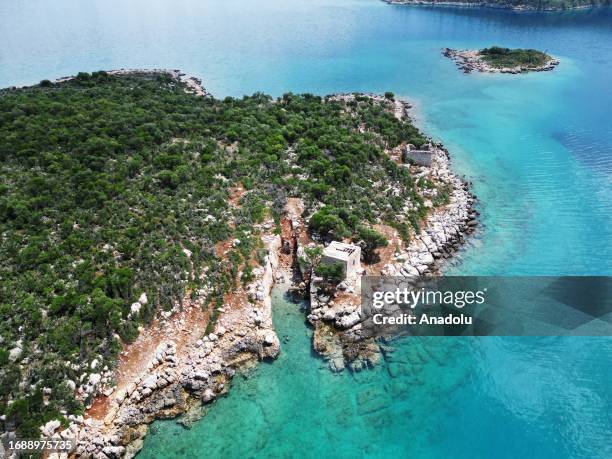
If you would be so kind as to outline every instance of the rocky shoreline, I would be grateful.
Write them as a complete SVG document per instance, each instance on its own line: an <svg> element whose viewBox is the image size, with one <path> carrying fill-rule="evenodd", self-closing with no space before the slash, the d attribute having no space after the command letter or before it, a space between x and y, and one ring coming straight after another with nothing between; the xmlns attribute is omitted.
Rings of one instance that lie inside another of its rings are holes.
<svg viewBox="0 0 612 459"><path fill-rule="evenodd" d="M506 10L510 10L516 12L557 12L568 11L587 10L601 7L598 5L584 5L572 6L564 8L546 7L535 7L527 5L519 5L492 3L484 1L480 2L468 2L423 0L382 0L386 3L396 5L408 5L425 6L448 7L475 8L486 8Z"/></svg>
<svg viewBox="0 0 612 459"><path fill-rule="evenodd" d="M476 198L469 190L469 184L450 172L450 160L446 150L438 149L432 172L453 186L450 203L442 209L433 211L427 218L423 229L420 234L416 235L406 248L394 256L393 260L385 265L380 273L366 273L387 276L402 276L407 277L437 274L444 265L465 242L467 237L474 232L477 226L478 211L474 209ZM380 346L371 338L363 334L361 322L366 319L361 312L359 301L360 286L348 287L349 292L354 295L346 295L346 286L340 285L340 291L332 293L320 291L315 282L311 285L310 296L311 305L308 319L314 328L313 346L316 351L329 361L330 368L334 371L340 371L348 366L353 372L376 364L380 358Z"/></svg>
<svg viewBox="0 0 612 459"><path fill-rule="evenodd" d="M208 403L227 392L231 380L237 371L245 370L260 360L274 358L279 354L279 341L272 325L271 290L275 278L284 278L279 269L280 236L268 234L261 237L268 252L264 266L253 270L256 278L241 294L244 300L242 308L224 310L212 332L193 342L187 343L180 352L175 341L169 340L159 344L144 373L125 388L117 388L108 396L110 403L104 419L69 416L70 425L68 429L59 431L59 422L51 421L43 427L43 437L50 439L76 439L76 447L69 456L99 459L133 457L141 448L150 423L157 419L173 418L186 413L196 416L202 403ZM52 454L50 458L67 456Z"/></svg>
<svg viewBox="0 0 612 459"><path fill-rule="evenodd" d="M559 65L559 61L553 58L549 59L547 62L540 66L533 67L527 66L520 66L500 68L492 67L483 59L478 50L456 50L449 48L442 48L442 55L454 61L459 69L463 70L464 73L470 73L474 71L485 73L500 73L517 74L531 72L552 71Z"/></svg>
<svg viewBox="0 0 612 459"><path fill-rule="evenodd" d="M140 76L153 75L166 75L175 80L186 85L186 91L202 97L210 96L210 95L203 86L200 78L186 74L177 69L128 69L122 68L105 71L104 72L109 75L122 76L136 75ZM66 76L55 79L50 83L57 84L67 82L75 79L78 76ZM21 87L11 86L4 90L10 90L21 89L38 86L39 85L29 85Z"/></svg>
<svg viewBox="0 0 612 459"><path fill-rule="evenodd" d="M141 448L150 423L157 419L168 419L184 415L186 425L200 418L202 403L209 403L227 392L231 380L237 371L246 371L260 360L276 358L280 345L272 323L271 292L274 282L284 282L290 275L280 263L281 237L270 232L275 223L271 220L257 226L264 232L261 238L267 253L263 266L253 269L254 281L234 293L235 299L220 309L221 314L212 333L202 333L197 339L190 335L187 342L179 342L165 333L141 372L127 384L112 386L113 371L104 368L104 372L76 387L75 391L82 396L93 397L104 406L101 417L94 406L88 404L85 416L68 415L69 428L63 428L58 420L51 420L41 427L41 438L49 440L72 439L76 445L69 453L50 453L50 459L69 457L105 459L134 457ZM186 85L186 91L202 97L209 96L199 78L188 76L178 70L156 69L118 69L105 72L110 75L149 75L162 74ZM188 324L179 309L161 314L161 320L177 330L185 328ZM201 310L206 294L203 290L194 301L187 301L186 309ZM77 78L73 76L58 79L52 83L61 83ZM148 301L145 294L141 305Z"/></svg>
<svg viewBox="0 0 612 459"><path fill-rule="evenodd" d="M420 233L415 235L407 246L386 263L379 272L372 272L366 268L364 274L373 275L409 277L438 274L441 268L466 241L466 237L474 232L478 224L478 211L474 208L477 198L470 192L470 185L451 171L450 157L448 151L440 146L436 146L431 167L409 166L413 168L416 177L425 176L451 188L449 203L443 207L432 210L426 218ZM381 355L381 347L373 338L364 335L361 322L366 319L362 314L360 306L360 279L353 284L342 282L334 293L321 289L315 278L310 287L310 309L308 320L314 328L313 343L314 349L327 360L332 371L341 371L347 367L354 371L377 364ZM396 116L409 117L410 104L396 100Z"/></svg>
<svg viewBox="0 0 612 459"><path fill-rule="evenodd" d="M159 74L164 74L169 76L173 79L186 85L186 90L198 96L204 97L210 95L205 89L202 84L202 80L194 76L188 75L177 69L117 69L106 72L110 75L136 75Z"/></svg>

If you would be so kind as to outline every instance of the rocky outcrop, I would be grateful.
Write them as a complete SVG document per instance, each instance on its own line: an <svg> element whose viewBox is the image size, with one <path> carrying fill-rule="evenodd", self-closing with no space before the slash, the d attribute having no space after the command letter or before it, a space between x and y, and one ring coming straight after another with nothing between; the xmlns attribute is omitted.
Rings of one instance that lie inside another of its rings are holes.
<svg viewBox="0 0 612 459"><path fill-rule="evenodd" d="M469 185L451 171L449 153L443 148L431 146L432 156L431 166L411 166L415 177L426 177L449 190L449 202L444 206L432 209L426 219L419 234L415 234L408 245L384 265L380 274L384 276L402 276L406 277L436 274L461 246L465 242L465 238L476 229L478 212L473 208L477 198L470 192ZM311 280L310 291L311 305L308 320L314 326L313 347L318 353L328 360L330 368L334 371L342 371L346 366L354 371L376 364L381 357L379 344L362 331L363 318L360 305L360 282L359 278L353 283L342 283L335 288L330 288L315 277ZM396 100L396 105L403 105L403 115L407 114L408 105Z"/></svg>
<svg viewBox="0 0 612 459"><path fill-rule="evenodd" d="M268 235L262 238L269 253L263 266L254 270L256 281L249 285L247 289L250 301L244 301L240 309L225 308L214 330L192 343L181 343L183 349L179 352L177 343L171 341L160 343L151 358L144 374L126 386L115 390L109 397L109 406L104 419L70 417L71 424L68 429L57 432L58 425L47 423L43 438L76 438L76 448L71 452L76 458L107 458L132 457L140 450L149 425L154 419L173 418L183 413L195 411L201 403L209 403L227 391L232 378L238 370L246 368L259 360L277 357L279 350L279 341L273 328L270 293L278 263L277 253L280 247L280 236Z"/></svg>
<svg viewBox="0 0 612 459"><path fill-rule="evenodd" d="M201 79L194 76L187 75L176 69L171 70L169 69L118 69L106 72L111 75L129 75L133 74L137 75L150 74L164 74L169 76L177 81L186 84L186 92L191 92L196 95L204 97L209 95L205 88L203 87Z"/></svg>
<svg viewBox="0 0 612 459"><path fill-rule="evenodd" d="M50 425L44 438L77 438L77 445L73 453L77 457L113 458L134 456L140 449L149 424L155 419L175 417L186 412L198 417L198 407L203 403L209 403L226 392L235 373L262 359L273 358L279 353L279 341L273 328L270 292L275 278L285 278L276 272L281 251L281 237L270 234L262 237L268 253L263 266L253 270L256 280L243 291L244 297L240 307L224 306L214 330L189 343L176 342L171 339L159 343L144 372L129 384L118 388L109 394L104 418L69 418L71 427L59 432ZM335 292L318 291L316 278L311 285L311 307L308 318L315 328L313 345L318 352L327 357L333 370L340 371L347 366L354 371L376 364L381 357L379 345L362 335L361 324L362 317L358 301L360 290L359 279L342 285ZM466 184L451 173L446 152L437 150L431 166L426 172L435 176L437 182L447 184L452 190L449 204L431 213L423 233L414 239L407 248L383 269L389 275L409 275L414 272L408 266L420 273L436 271L438 260L447 259L463 240L463 234L475 226L475 215L471 210L473 199ZM297 209L291 220L292 240L303 245L307 238L300 239L298 228L306 228ZM399 117L405 116L407 105L394 101L394 113ZM299 248L292 245L290 252L298 254Z"/></svg>
<svg viewBox="0 0 612 459"><path fill-rule="evenodd" d="M440 182L449 185L451 190L449 203L441 208L433 210L428 216L421 232L415 235L406 248L395 256L393 262L384 266L382 274L386 276L416 276L437 273L442 266L445 260L449 259L461 246L465 241L465 236L472 233L476 229L478 213L474 208L476 198L469 190L469 185L451 172L448 153L442 149L437 149L434 158L434 165L430 173Z"/></svg>
<svg viewBox="0 0 612 459"><path fill-rule="evenodd" d="M551 58L540 66L520 66L499 68L490 66L482 57L479 50L456 50L448 48L442 48L442 54L446 57L451 58L464 73L469 73L476 71L486 73L503 73L516 74L530 72L550 71L556 68L559 64L558 60Z"/></svg>

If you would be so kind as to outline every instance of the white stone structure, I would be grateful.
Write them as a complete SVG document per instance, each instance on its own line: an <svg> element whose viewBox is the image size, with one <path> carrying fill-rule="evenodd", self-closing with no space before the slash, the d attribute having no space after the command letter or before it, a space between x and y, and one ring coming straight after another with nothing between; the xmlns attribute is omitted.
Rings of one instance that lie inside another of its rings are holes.
<svg viewBox="0 0 612 459"><path fill-rule="evenodd" d="M345 278L353 278L357 276L360 269L361 248L356 245L333 241L330 245L324 248L321 262L327 264L332 264L337 263L342 265Z"/></svg>
<svg viewBox="0 0 612 459"><path fill-rule="evenodd" d="M434 155L435 155L435 148L431 144L427 144L418 149L412 144L407 144L403 149L403 161L406 163L411 161L417 165L422 166L431 167Z"/></svg>

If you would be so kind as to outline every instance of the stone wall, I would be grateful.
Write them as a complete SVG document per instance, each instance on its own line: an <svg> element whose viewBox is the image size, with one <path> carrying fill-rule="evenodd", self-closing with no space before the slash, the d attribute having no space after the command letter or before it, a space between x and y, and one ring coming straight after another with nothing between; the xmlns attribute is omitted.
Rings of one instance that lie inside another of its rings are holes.
<svg viewBox="0 0 612 459"><path fill-rule="evenodd" d="M403 152L403 161L406 163L411 161L417 165L422 166L431 167L433 159L434 152L429 150L421 150L411 149L409 145Z"/></svg>

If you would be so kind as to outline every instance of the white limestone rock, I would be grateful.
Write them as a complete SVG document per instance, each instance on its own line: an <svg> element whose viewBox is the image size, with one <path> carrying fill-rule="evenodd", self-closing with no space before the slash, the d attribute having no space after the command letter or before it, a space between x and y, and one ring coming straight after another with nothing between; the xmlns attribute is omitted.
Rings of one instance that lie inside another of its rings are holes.
<svg viewBox="0 0 612 459"><path fill-rule="evenodd" d="M101 374L97 373L93 373L89 375L89 377L88 381L91 386L94 387L100 383L101 379Z"/></svg>
<svg viewBox="0 0 612 459"><path fill-rule="evenodd" d="M17 361L21 356L23 351L21 347L20 346L16 346L10 350L9 353L9 361L13 363Z"/></svg>
<svg viewBox="0 0 612 459"><path fill-rule="evenodd" d="M139 302L135 302L131 304L130 309L130 316L133 315L137 314L139 313L142 306L143 305Z"/></svg>
<svg viewBox="0 0 612 459"><path fill-rule="evenodd" d="M40 427L41 432L44 437L51 438L57 429L61 426L61 422L58 420L50 420L52 421L48 421L45 425Z"/></svg>

